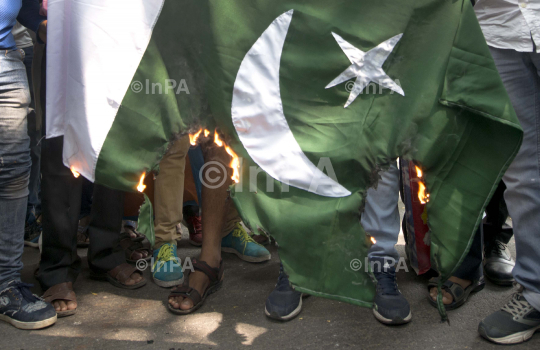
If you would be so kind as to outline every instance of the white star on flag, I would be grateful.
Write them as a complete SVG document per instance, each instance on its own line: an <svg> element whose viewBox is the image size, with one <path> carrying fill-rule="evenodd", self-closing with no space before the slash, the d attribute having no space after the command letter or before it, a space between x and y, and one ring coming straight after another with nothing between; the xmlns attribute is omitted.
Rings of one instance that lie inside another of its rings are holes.
<svg viewBox="0 0 540 350"><path fill-rule="evenodd" d="M325 87L327 89L356 77L356 79L348 100L344 107L347 108L357 97L370 82L374 82L384 87L392 90L404 96L405 96L403 89L397 84L383 71L382 66L401 38L404 34L399 34L385 41L366 53L353 46L336 33L332 33L334 37L352 64L352 65Z"/></svg>

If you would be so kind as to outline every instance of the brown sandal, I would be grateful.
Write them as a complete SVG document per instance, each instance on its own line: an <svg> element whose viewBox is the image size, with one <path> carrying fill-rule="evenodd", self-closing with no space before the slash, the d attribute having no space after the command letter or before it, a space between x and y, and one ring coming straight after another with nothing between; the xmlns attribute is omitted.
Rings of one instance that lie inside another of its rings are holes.
<svg viewBox="0 0 540 350"><path fill-rule="evenodd" d="M221 288L223 279L223 273L224 269L223 260L221 260L219 268L211 268L206 262L193 259L192 263L194 270L202 272L209 278L210 283L201 297L200 293L189 285L189 275L185 280L183 285L174 288L169 295L168 299L172 297L182 296L182 297L191 299L193 302L193 306L190 310L175 309L168 302L168 309L172 312L179 315L186 315L194 312L202 306L209 295L216 292Z"/></svg>
<svg viewBox="0 0 540 350"><path fill-rule="evenodd" d="M137 289L146 285L147 281L143 278L140 282L133 285L126 285L125 282L130 278L133 273L138 272L142 277L142 273L135 267L127 263L124 263L105 273L91 271L90 276L93 279L100 280L104 280L119 288L132 290Z"/></svg>
<svg viewBox="0 0 540 350"><path fill-rule="evenodd" d="M144 236L142 240L131 238L128 233L121 233L120 244L121 248L125 251L126 256L126 260L131 263L137 263L138 260L143 260L147 261L151 260L152 256L152 251L150 243ZM138 259L133 255L136 253L140 254L144 257Z"/></svg>
<svg viewBox="0 0 540 350"><path fill-rule="evenodd" d="M55 301L60 300L77 302L75 293L73 292L72 282L66 282L55 285L47 290L42 297L46 302L51 304ZM72 309L74 310L57 311L57 317L64 317L74 315L78 309Z"/></svg>

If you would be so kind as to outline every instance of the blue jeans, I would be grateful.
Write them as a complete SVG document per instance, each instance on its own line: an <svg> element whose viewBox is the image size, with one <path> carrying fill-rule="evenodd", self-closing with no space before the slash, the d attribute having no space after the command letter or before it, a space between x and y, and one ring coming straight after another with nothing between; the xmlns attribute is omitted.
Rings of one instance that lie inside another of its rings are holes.
<svg viewBox="0 0 540 350"><path fill-rule="evenodd" d="M25 53L24 62L30 92L31 100L28 112L27 120L28 126L28 134L30 138L30 151L32 164L31 167L29 183L29 193L26 217L27 223L32 223L41 213L40 186L40 175L41 146L40 141L42 134L41 126L38 129L36 117L37 118L34 108L34 100L32 84L32 75L33 47L31 46L23 49Z"/></svg>
<svg viewBox="0 0 540 350"><path fill-rule="evenodd" d="M524 296L534 308L540 311L540 140L540 53L529 53L506 49L489 48L524 132L524 137L522 145L516 157L506 173L503 179L507 187L505 198L510 215L512 219L516 246L516 265L513 271L514 279L525 288Z"/></svg>
<svg viewBox="0 0 540 350"><path fill-rule="evenodd" d="M400 184L399 179L400 175L400 171L397 166L396 162L391 164L388 170L382 173L376 189L372 188L368 189L364 212L361 218L361 225L368 234L375 238L376 242L370 249L368 253L369 262L379 261L381 265L371 264L375 271L384 266L384 264L395 265L399 259L399 255L395 247L398 240L401 225L398 207ZM459 278L474 281L480 280L483 276L482 260L483 248L482 231L480 226L473 241L469 252L462 263L456 270L453 275Z"/></svg>
<svg viewBox="0 0 540 350"><path fill-rule="evenodd" d="M19 280L22 265L21 258L24 245L24 230L28 191L28 185L31 162L26 120L30 98L25 67L23 63L23 55L18 51L4 51L0 52L0 286L12 280Z"/></svg>

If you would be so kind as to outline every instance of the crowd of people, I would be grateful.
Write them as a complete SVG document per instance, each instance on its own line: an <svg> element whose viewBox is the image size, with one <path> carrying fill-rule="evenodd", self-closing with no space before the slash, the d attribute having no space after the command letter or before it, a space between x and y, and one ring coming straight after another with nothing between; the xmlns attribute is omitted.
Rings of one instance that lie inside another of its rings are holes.
<svg viewBox="0 0 540 350"><path fill-rule="evenodd" d="M270 260L271 254L264 246L270 239L247 232L228 192L231 174L229 154L210 139L193 148L187 134L174 140L159 164L159 172L153 180L153 202L155 210L155 241L153 245L137 231L137 224L126 219L126 208L134 197L74 175L62 161L63 137L44 139L46 87L47 0L12 0L0 2L0 181L0 318L21 329L41 329L54 324L58 318L75 315L79 306L73 286L81 270L81 260L77 253L77 247L88 247L88 262L92 278L106 281L116 287L130 290L143 287L147 282L134 263L142 259L152 262L152 281L159 286L171 289L167 299L170 312L181 315L193 313L203 305L207 297L221 288L224 268L221 252L232 253L248 263L258 263ZM462 264L442 286L442 300L447 311L464 306L472 293L480 292L485 286L485 278L501 286L519 285L517 291L503 308L481 321L478 333L493 342L511 344L529 340L540 327L540 128L540 4L526 0L480 0L475 6L478 19L505 87L524 131L523 144L486 209L486 217L475 236L469 252ZM400 171L396 162L383 172L377 188L369 189L360 224L375 241L368 254L376 286L373 313L378 321L388 325L407 324L412 318L411 307L399 289L396 278L396 266L400 256L395 248L401 226L398 206L400 187ZM277 284L266 300L265 315L284 322L293 319L302 309L302 293L293 289L281 265ZM41 261L35 275L43 291L42 297L31 294L29 285L20 280L24 244L41 249ZM201 248L199 257L192 260L192 271L186 277L178 256L177 243L181 238L181 222L188 226L190 243ZM217 188L210 188L199 180L199 170L204 162L220 162L225 171L216 176L229 179ZM437 308L438 277L434 276L427 286L426 297ZM512 257L507 245L514 235L516 244L516 262ZM513 226L505 225L509 215Z"/></svg>

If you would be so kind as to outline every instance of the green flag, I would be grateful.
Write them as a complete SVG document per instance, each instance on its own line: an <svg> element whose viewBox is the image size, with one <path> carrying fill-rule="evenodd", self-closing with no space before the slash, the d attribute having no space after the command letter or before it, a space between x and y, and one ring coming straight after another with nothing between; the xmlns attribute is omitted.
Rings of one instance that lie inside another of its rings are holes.
<svg viewBox="0 0 540 350"><path fill-rule="evenodd" d="M83 119L90 130L77 139L90 138L88 145L69 146L74 128L65 127L65 161L90 179L119 189L134 190L141 174L156 167L171 140L204 127L212 131L217 126L226 136L225 140L242 159L240 184L231 188L231 194L247 226L271 234L278 241L280 257L293 285L300 291L369 307L375 291L367 269L351 265L353 261L364 262L372 242L359 223L368 187L376 186L380 172L399 156L415 162L423 171L430 200L427 206L431 243L432 265L447 279L464 258L488 200L520 146L522 132L495 67L469 1L411 0L336 1L246 0L214 1L170 1L146 0L137 5L146 15L128 25L142 30L135 35L118 33L118 43L134 49L131 57L115 57L113 44L103 57L133 74L113 71L107 74L117 76L107 89L94 82L100 71L90 75L83 61L78 86L66 85L67 95L80 90L83 96L93 95L110 116L107 123L93 126L91 107L84 105L76 118ZM97 141L91 129L104 130L106 135ZM78 16L92 16L94 12L81 8ZM57 33L73 30L65 25Z"/></svg>

